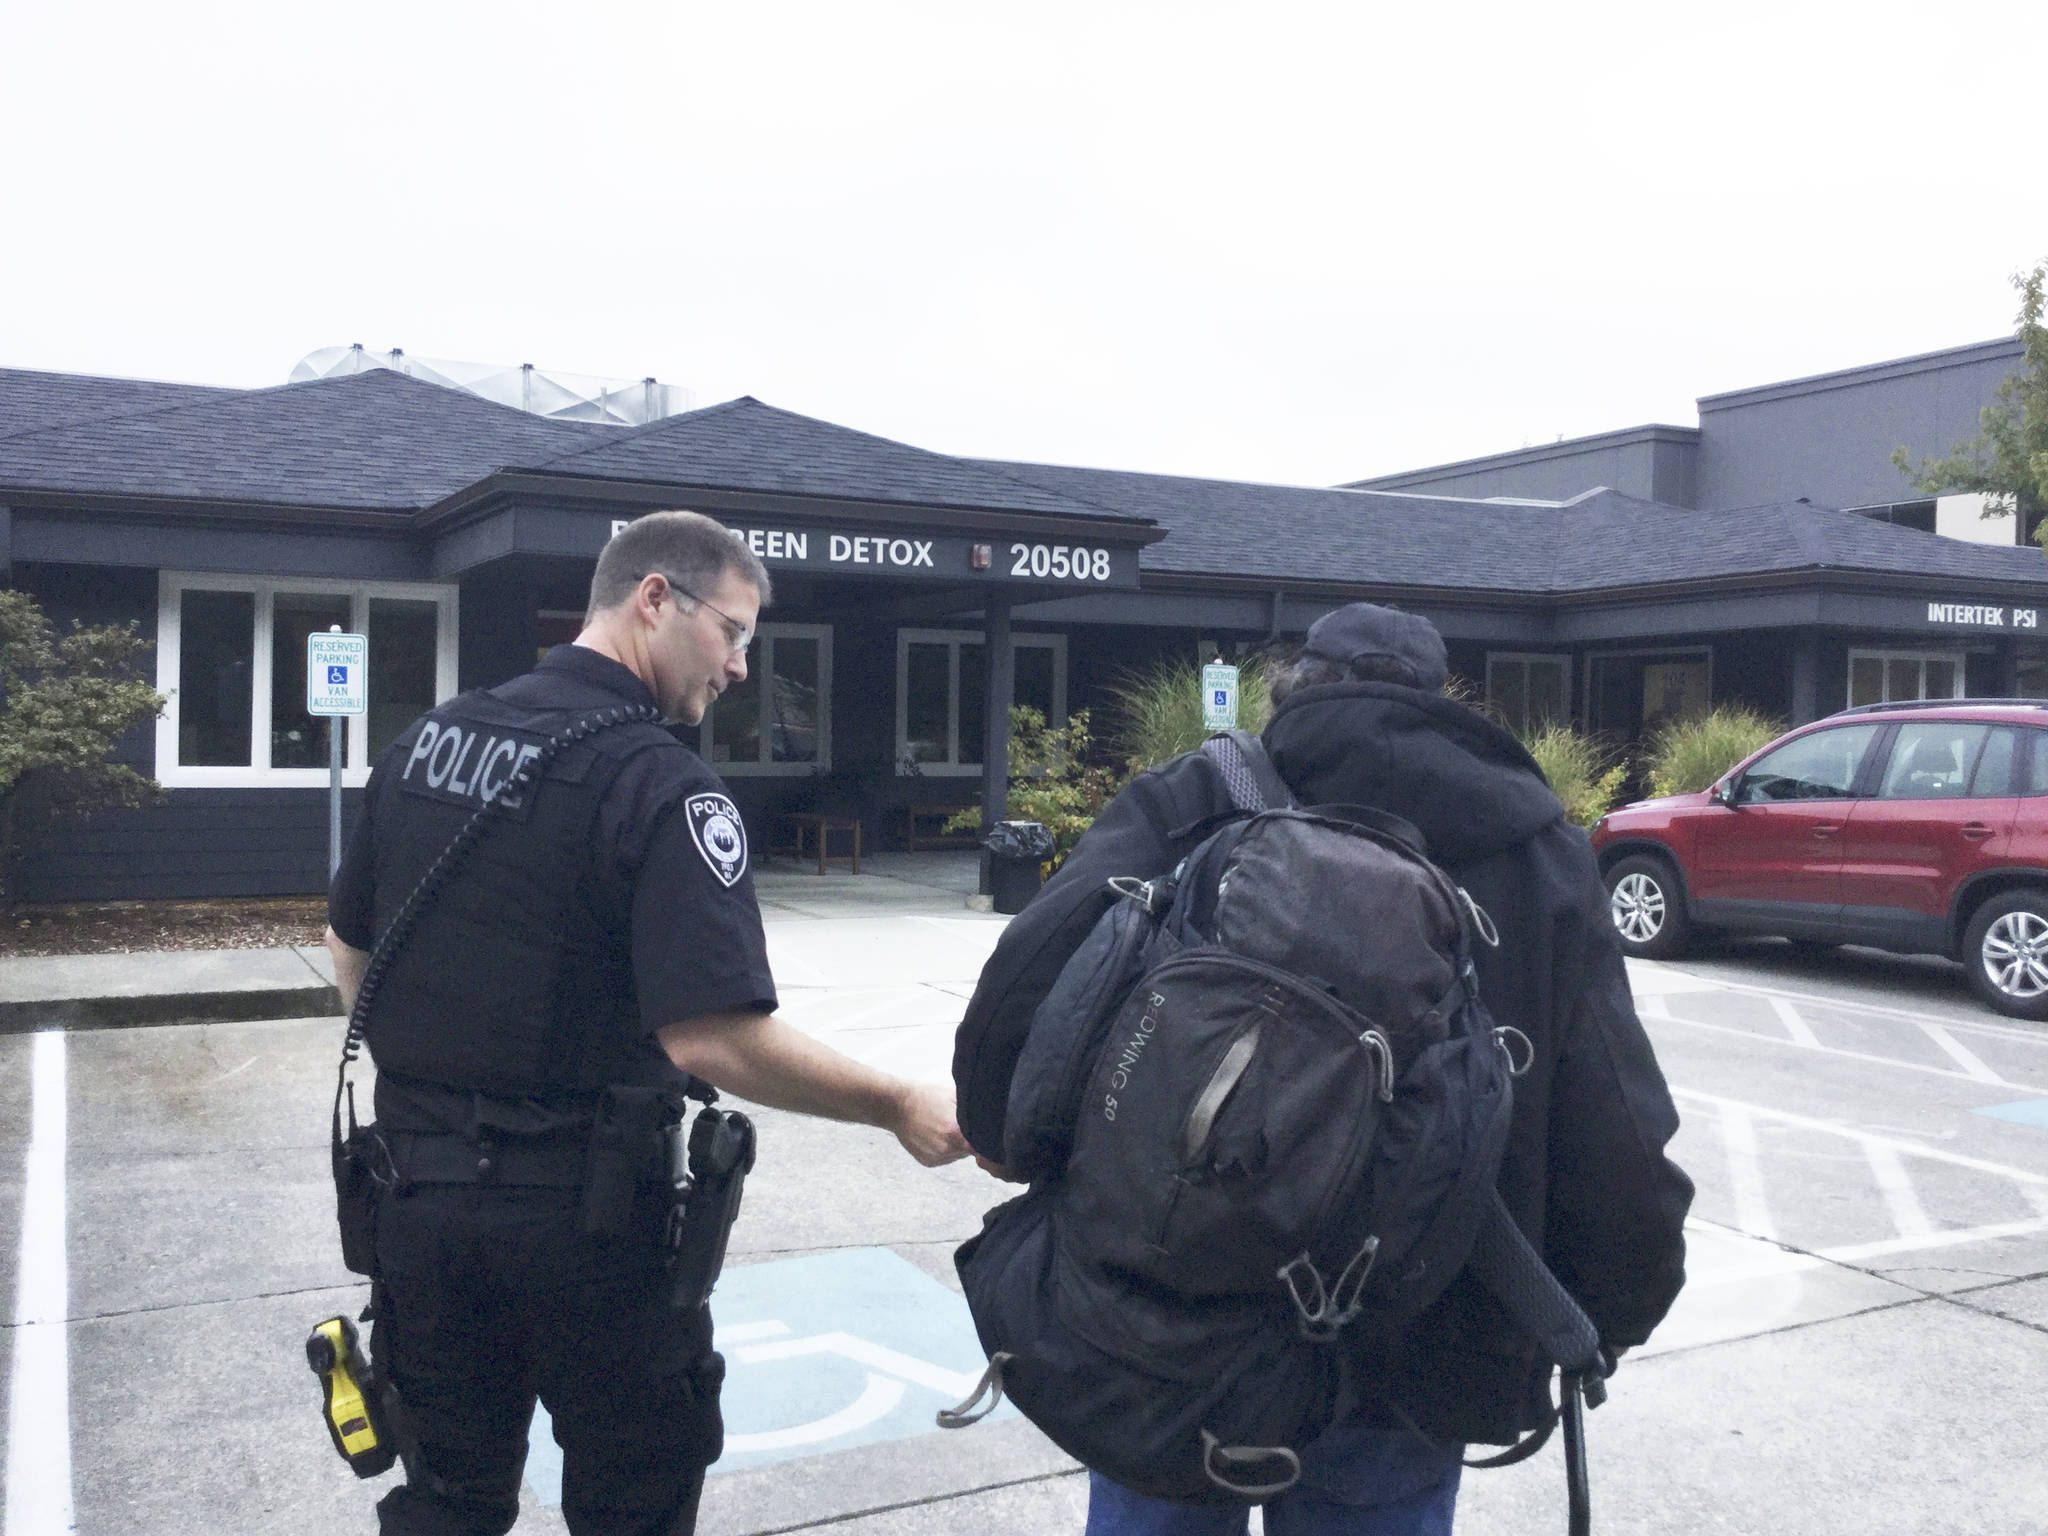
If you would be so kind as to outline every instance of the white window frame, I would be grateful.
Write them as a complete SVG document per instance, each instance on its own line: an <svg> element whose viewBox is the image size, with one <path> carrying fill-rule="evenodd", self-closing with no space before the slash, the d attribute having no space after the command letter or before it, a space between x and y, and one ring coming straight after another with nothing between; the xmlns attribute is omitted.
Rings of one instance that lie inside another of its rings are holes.
<svg viewBox="0 0 2048 1536"><path fill-rule="evenodd" d="M1564 712L1557 723L1569 725L1576 720L1574 693L1574 670L1570 653L1499 652L1489 651L1486 656L1486 673L1484 682L1485 700L1492 708L1494 696L1494 674L1496 663L1519 663L1546 662L1556 664L1561 670L1564 694ZM1519 728L1510 723L1510 729L1519 732L1528 728L1530 722L1525 720ZM1526 670L1524 674L1526 703Z"/></svg>
<svg viewBox="0 0 2048 1536"><path fill-rule="evenodd" d="M898 629L895 678L896 687L895 758L898 775L967 777L981 775L984 766L980 762L960 763L960 669L959 650L962 643L987 645L986 634L976 630ZM908 734L908 654L911 644L944 644L948 646L948 757L945 761L910 764ZM1064 634L1012 633L1013 650L1034 647L1050 650L1053 657L1053 716L1048 725L1063 725L1067 717L1067 638Z"/></svg>
<svg viewBox="0 0 2048 1536"><path fill-rule="evenodd" d="M826 624L770 623L759 626L749 662L750 672L762 681L755 694L756 708L762 711L758 733L759 749L764 756L756 760L714 759L712 719L720 704L714 703L700 722L697 747L700 757L722 776L808 776L831 771L832 657L832 626ZM772 751L772 722L766 714L773 674L771 655L778 638L816 639L819 643L818 752L816 759L797 762L775 762L768 756Z"/></svg>
<svg viewBox="0 0 2048 1536"><path fill-rule="evenodd" d="M1853 705L1854 670L1857 660L1876 660L1881 663L1884 686L1888 691L1890 663L1894 661L1912 661L1920 663L1921 688L1925 688L1925 662L1942 661L1950 663L1954 670L1954 692L1947 697L1962 698L1967 696L1966 671L1966 654L1963 650L1851 648L1849 652L1844 687L1845 708ZM1904 702L1887 698L1870 703Z"/></svg>
<svg viewBox="0 0 2048 1536"><path fill-rule="evenodd" d="M249 577L211 573L162 571L159 578L157 638L157 690L168 700L156 726L155 779L166 788L324 787L330 781L328 768L270 768L274 597L279 593L348 596L352 632L367 634L369 604L374 598L428 601L436 604L436 704L457 692L459 589L453 585L381 582L354 582L309 578ZM180 711L181 593L186 590L242 592L254 595L251 766L183 766L178 761ZM354 716L344 734L344 785L358 788L368 781L367 734Z"/></svg>

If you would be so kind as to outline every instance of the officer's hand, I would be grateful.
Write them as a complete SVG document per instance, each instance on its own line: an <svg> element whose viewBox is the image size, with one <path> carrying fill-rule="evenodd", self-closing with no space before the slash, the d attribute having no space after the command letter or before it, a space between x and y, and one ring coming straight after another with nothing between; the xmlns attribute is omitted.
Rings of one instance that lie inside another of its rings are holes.
<svg viewBox="0 0 2048 1536"><path fill-rule="evenodd" d="M1025 1177L1012 1171L1008 1166L993 1162L977 1153L975 1160L978 1167L995 1178L1008 1182L1023 1184L1029 1182Z"/></svg>
<svg viewBox="0 0 2048 1536"><path fill-rule="evenodd" d="M950 1084L905 1083L895 1124L890 1128L904 1147L921 1164L928 1167L942 1166L966 1156L971 1151L956 1122L954 1089Z"/></svg>

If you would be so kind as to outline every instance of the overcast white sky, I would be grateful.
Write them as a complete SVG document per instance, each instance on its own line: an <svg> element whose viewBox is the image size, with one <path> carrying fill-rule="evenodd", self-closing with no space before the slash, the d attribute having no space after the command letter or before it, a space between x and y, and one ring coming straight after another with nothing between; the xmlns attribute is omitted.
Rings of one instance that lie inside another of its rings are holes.
<svg viewBox="0 0 2048 1536"><path fill-rule="evenodd" d="M2009 334L2016 302L2007 276L2048 254L2036 97L2048 23L2041 1L1694 5L1089 4L628 2L262 4L0 2L0 365L255 386L279 383L303 354L333 344L678 382L706 403L741 394L946 452L1322 484L1654 420L1692 424L1697 395Z"/></svg>

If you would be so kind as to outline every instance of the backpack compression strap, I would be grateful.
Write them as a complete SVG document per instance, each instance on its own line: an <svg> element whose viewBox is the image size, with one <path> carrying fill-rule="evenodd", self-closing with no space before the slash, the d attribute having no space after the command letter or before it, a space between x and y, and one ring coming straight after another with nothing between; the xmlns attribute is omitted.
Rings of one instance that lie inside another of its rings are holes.
<svg viewBox="0 0 2048 1536"><path fill-rule="evenodd" d="M1606 1398L1605 1378L1615 1369L1613 1359L1601 1348L1594 1324L1550 1270L1517 1225L1496 1189L1489 1196L1467 1265L1520 1326L1532 1334L1561 1371L1559 1417L1500 1455L1464 1463L1473 1467L1501 1467L1526 1459L1547 1441L1552 1427L1561 1419L1565 1434L1569 1536L1585 1536L1590 1530L1590 1507L1584 1449L1583 1408L1598 1407Z"/></svg>
<svg viewBox="0 0 2048 1536"><path fill-rule="evenodd" d="M1234 806L1241 811L1257 812L1277 807L1292 807L1296 801L1256 736L1240 729L1209 736L1200 749L1222 777Z"/></svg>

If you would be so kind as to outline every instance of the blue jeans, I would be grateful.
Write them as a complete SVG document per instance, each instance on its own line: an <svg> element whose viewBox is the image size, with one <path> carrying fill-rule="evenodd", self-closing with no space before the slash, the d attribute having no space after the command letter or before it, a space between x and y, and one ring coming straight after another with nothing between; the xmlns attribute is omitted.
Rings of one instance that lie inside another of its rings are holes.
<svg viewBox="0 0 2048 1536"><path fill-rule="evenodd" d="M1375 1428L1353 1419L1340 1420L1302 1454L1302 1478L1291 1490L1264 1505L1264 1528L1269 1536L1450 1536L1461 1470L1462 1445L1433 1447L1409 1430ZM1182 1506L1135 1493L1092 1472L1086 1536L1245 1536L1249 1517L1244 1509Z"/></svg>

